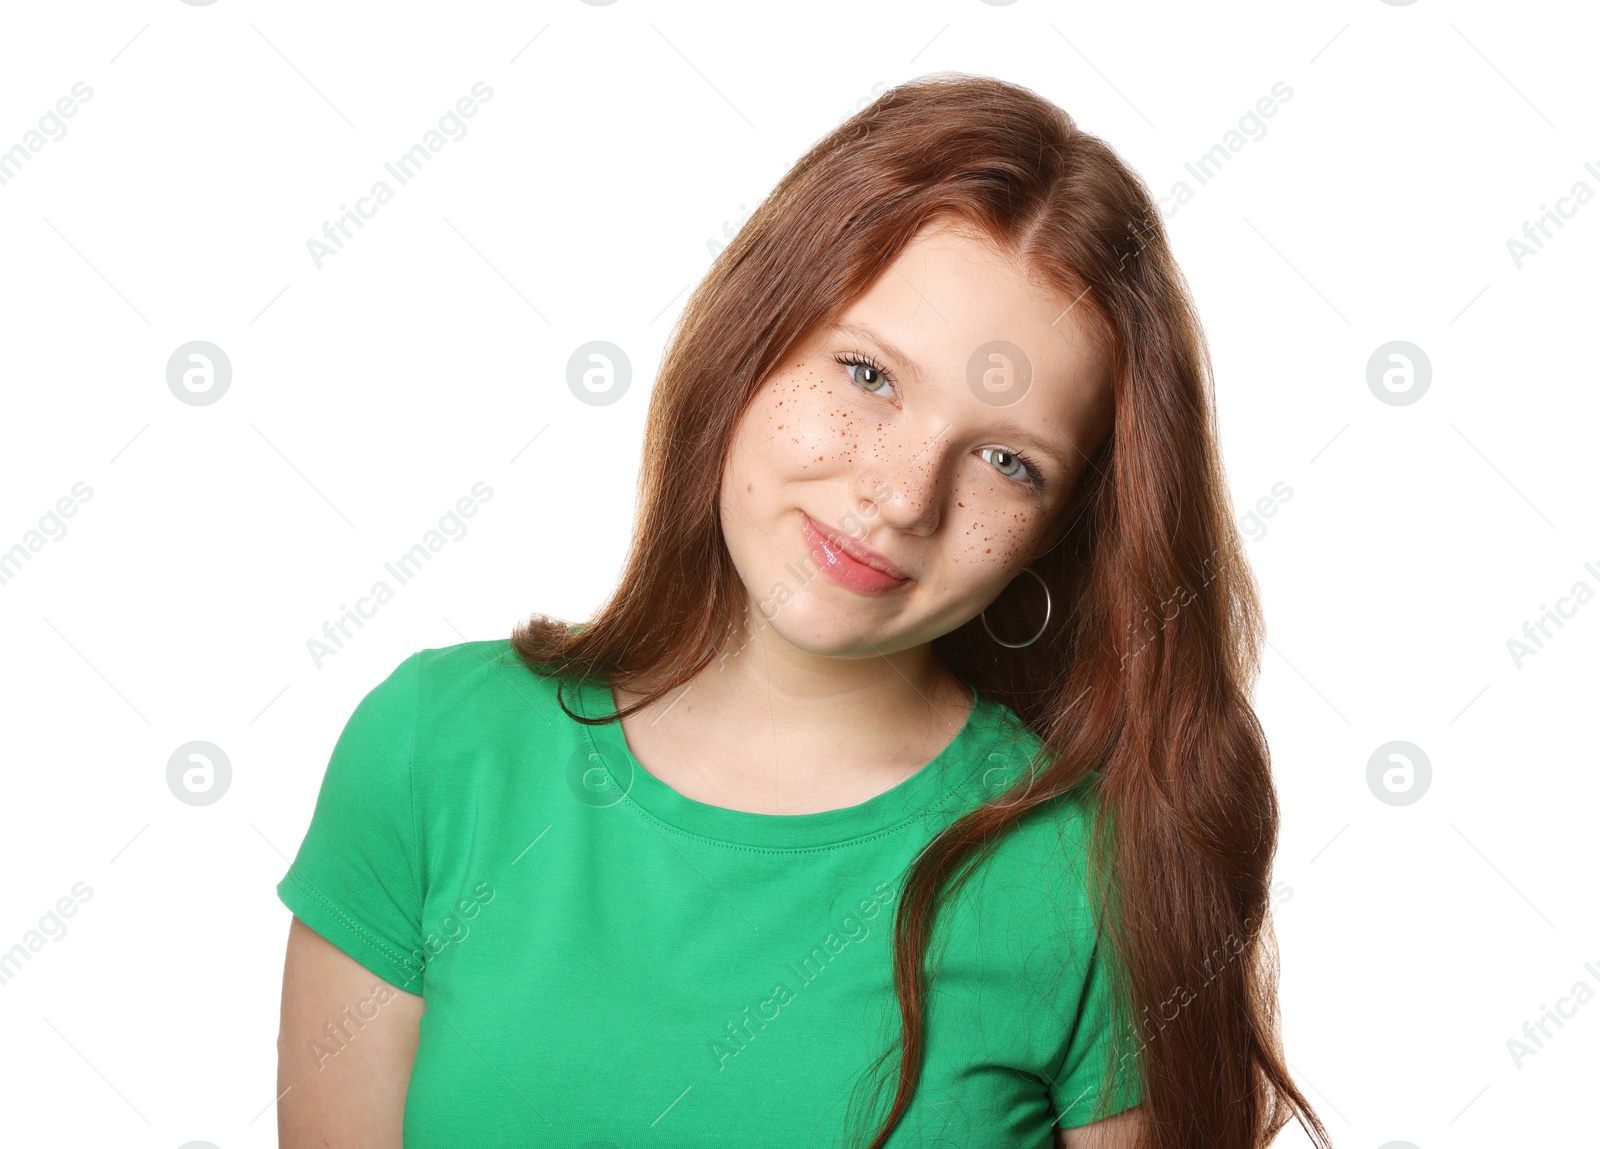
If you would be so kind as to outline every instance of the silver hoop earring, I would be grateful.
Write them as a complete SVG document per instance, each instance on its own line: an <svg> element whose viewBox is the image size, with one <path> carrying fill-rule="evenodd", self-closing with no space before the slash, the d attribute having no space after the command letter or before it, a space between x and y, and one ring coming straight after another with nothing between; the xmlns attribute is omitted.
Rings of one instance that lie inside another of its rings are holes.
<svg viewBox="0 0 1600 1149"><path fill-rule="evenodd" d="M1038 632L1025 642L1015 643L1006 642L995 636L986 619L986 610L980 613L980 617L986 630L994 641L1003 646L1015 649L1029 646L1040 637L1048 626L1051 609L1051 599L1049 587L1038 573L1030 567L1024 567L1023 570L1032 575L1039 581L1045 592L1046 606L1045 619Z"/></svg>

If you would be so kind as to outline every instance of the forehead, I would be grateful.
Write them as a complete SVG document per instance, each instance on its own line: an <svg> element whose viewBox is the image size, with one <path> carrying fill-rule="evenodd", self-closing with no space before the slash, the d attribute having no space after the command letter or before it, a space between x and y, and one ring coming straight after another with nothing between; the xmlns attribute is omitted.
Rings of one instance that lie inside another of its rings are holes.
<svg viewBox="0 0 1600 1149"><path fill-rule="evenodd" d="M874 283L846 309L825 338L875 344L895 361L886 365L901 379L918 387L923 403L940 402L950 419L985 417L993 423L1027 425L1041 437L1070 443L1068 457L1092 450L1110 420L1111 406L1109 366L1092 338L1094 315L1037 278L986 238L949 223L935 223L918 234ZM1027 386L1007 391L995 385L1007 369L1026 374Z"/></svg>

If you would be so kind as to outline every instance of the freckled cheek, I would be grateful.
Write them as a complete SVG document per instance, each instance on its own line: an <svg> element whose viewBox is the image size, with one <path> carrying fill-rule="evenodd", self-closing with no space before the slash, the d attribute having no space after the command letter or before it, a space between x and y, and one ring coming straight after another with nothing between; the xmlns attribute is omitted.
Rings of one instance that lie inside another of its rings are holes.
<svg viewBox="0 0 1600 1149"><path fill-rule="evenodd" d="M860 422L848 411L837 407L830 409L819 407L798 410L786 408L787 417L781 421L781 429L775 427L772 457L783 461L798 470L809 471L820 468L863 461L863 439Z"/></svg>
<svg viewBox="0 0 1600 1149"><path fill-rule="evenodd" d="M992 580L1008 578L1031 550L1039 536L1039 513L1031 508L971 513L966 509L972 507L976 500L970 491L958 491L953 502L957 510L943 525L947 534L946 561L953 580L968 584L986 584Z"/></svg>

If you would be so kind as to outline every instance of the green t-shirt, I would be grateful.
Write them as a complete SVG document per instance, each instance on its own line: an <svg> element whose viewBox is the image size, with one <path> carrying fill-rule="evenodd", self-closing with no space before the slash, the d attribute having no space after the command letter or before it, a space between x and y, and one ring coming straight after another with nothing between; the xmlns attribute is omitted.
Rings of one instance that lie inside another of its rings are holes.
<svg viewBox="0 0 1600 1149"><path fill-rule="evenodd" d="M847 1111L874 1055L896 1044L879 1077L888 1080L897 1066L900 1022L891 977L891 936L899 889L909 864L942 825L1001 791L1026 768L1038 741L1009 708L978 695L964 728L940 755L887 792L849 808L786 816L730 810L689 799L644 771L615 722L591 727L572 721L560 710L556 681L530 672L502 638L415 652L359 702L332 751L314 813L292 867L276 888L296 916L383 981L425 998L403 1122L406 1149L739 1146L739 1149L840 1149ZM1047 1149L1057 1128L1092 1121L1105 1057L1115 1041L1109 1023L1108 952L1096 942L1084 872L1089 810L1081 795L1030 811L953 901L946 901L929 958L928 1049L916 1098L889 1143ZM321 1057L359 1039L360 1018L372 1019L394 991L374 983L374 993L328 1027ZM614 697L605 683L561 681L562 699L589 718L615 713ZM1124 1060L1109 1113L1140 1100L1136 1057ZM884 1088L876 1109L858 1095L851 1128L875 1128L864 1117L882 1116L893 1088Z"/></svg>

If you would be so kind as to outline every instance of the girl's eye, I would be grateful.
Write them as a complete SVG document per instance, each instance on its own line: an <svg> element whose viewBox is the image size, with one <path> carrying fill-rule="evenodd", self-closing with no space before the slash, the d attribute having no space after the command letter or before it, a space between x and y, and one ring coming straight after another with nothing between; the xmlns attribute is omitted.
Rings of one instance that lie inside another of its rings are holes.
<svg viewBox="0 0 1600 1149"><path fill-rule="evenodd" d="M835 361L845 368L853 383L867 393L887 397L887 392L875 389L880 386L892 388L894 384L893 376L870 356L857 353L835 355ZM1004 477L1026 485L1035 493L1042 492L1046 485L1044 474L1026 454L998 448L982 448L981 453L986 457L991 454L998 457L997 468Z"/></svg>
<svg viewBox="0 0 1600 1149"><path fill-rule="evenodd" d="M991 454L996 456L996 469L1006 477L1029 484L1036 491L1042 490L1045 484L1043 475L1027 456L1019 452L1013 452L998 448L984 448L979 452L986 456ZM1014 465L1016 469L1009 469Z"/></svg>
<svg viewBox="0 0 1600 1149"><path fill-rule="evenodd" d="M874 389L878 385L887 384L892 387L893 383L892 376L869 356L854 354L843 354L835 356L836 361L847 368L847 373L858 387L874 395L884 395L885 392Z"/></svg>

